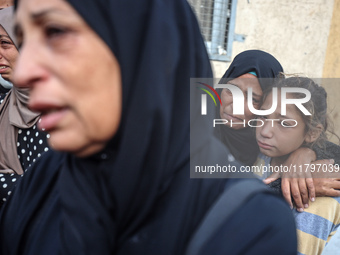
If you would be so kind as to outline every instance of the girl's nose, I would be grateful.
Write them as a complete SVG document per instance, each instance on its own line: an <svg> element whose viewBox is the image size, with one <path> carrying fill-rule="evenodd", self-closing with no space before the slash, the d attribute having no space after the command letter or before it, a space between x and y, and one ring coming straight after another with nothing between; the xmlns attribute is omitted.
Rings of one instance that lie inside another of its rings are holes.
<svg viewBox="0 0 340 255"><path fill-rule="evenodd" d="M261 136L265 138L272 138L273 134L273 129L272 125L270 121L264 121L264 123L262 127L260 127L261 131L260 132Z"/></svg>

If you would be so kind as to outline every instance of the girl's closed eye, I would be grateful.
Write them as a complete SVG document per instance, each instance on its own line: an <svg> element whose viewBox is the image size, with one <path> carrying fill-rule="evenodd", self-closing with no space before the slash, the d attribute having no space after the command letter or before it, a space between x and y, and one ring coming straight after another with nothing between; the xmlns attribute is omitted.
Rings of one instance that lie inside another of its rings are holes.
<svg viewBox="0 0 340 255"><path fill-rule="evenodd" d="M286 128L291 128L296 127L298 123L297 122L297 121L292 119L290 120L284 119L280 119L280 121L279 122L281 127Z"/></svg>

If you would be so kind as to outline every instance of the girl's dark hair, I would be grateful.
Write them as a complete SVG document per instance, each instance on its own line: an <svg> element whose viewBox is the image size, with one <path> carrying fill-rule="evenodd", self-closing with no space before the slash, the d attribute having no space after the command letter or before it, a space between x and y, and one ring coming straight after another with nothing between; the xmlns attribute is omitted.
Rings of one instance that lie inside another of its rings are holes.
<svg viewBox="0 0 340 255"><path fill-rule="evenodd" d="M310 115L305 115L300 113L303 119L306 126L305 132L320 132L319 127L317 127L318 123L322 125L322 129L319 137L312 143L303 145L309 147L317 146L323 148L327 139L326 131L334 135L339 139L339 138L329 127L330 122L329 118L327 114L327 93L323 87L319 85L311 79L306 77L301 77L295 76L293 77L277 79L273 86L274 87L278 87L279 89L283 87L295 87L304 88L310 91L311 95L311 99L302 105L312 114ZM294 98L303 98L306 96L301 93L294 93ZM263 97L263 102L266 97L272 90L272 87L264 92Z"/></svg>

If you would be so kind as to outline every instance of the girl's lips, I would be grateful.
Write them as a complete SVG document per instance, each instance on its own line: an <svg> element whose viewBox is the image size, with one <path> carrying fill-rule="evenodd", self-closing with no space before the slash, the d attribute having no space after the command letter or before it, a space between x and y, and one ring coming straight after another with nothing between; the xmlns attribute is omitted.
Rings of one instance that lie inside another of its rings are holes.
<svg viewBox="0 0 340 255"><path fill-rule="evenodd" d="M272 148L274 147L268 144L264 143L263 143L259 141L257 141L258 144L260 148L267 149L267 150Z"/></svg>
<svg viewBox="0 0 340 255"><path fill-rule="evenodd" d="M67 112L67 108L62 108L60 109L59 109L43 113L41 116L40 122L38 124L39 129L46 131L52 130L52 129L56 128L57 125L66 114Z"/></svg>

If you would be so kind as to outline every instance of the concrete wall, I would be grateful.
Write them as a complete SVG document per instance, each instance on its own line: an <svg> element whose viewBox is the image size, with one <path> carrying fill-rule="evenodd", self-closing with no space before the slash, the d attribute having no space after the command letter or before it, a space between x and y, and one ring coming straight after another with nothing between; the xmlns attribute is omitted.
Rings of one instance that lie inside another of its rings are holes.
<svg viewBox="0 0 340 255"><path fill-rule="evenodd" d="M288 0L284 1L270 0L238 0L235 32L246 36L245 42L233 42L232 58L242 51L249 49L259 49L270 52L280 61L286 72L293 73L304 73L311 77L321 78L324 64L333 11L333 4L334 0ZM221 71L221 63L217 63L216 74L219 75ZM222 64L225 68L226 64Z"/></svg>
<svg viewBox="0 0 340 255"><path fill-rule="evenodd" d="M340 136L340 86L340 0L335 0L334 3L333 13L327 46L326 56L325 58L323 70L323 78L327 78L327 82L322 84L326 89L328 93L328 107L330 111L329 114L335 126L335 130L338 136ZM330 79L332 78L338 78L336 79Z"/></svg>

